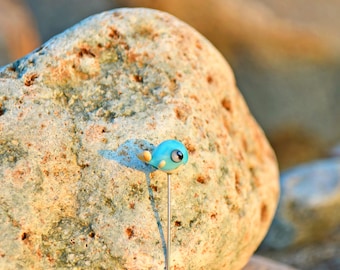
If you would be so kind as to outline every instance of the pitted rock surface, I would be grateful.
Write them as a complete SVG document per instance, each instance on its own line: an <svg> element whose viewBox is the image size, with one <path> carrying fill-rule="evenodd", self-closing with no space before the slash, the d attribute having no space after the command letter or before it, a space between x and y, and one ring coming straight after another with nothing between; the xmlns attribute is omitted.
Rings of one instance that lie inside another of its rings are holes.
<svg viewBox="0 0 340 270"><path fill-rule="evenodd" d="M218 51L203 37L192 28L166 13L145 9L120 9L99 14L85 20L52 39L32 53L0 70L0 176L2 190L0 196L0 268L63 269L68 268L91 269L164 269L164 239L160 232L165 230L167 197L166 175L159 171L152 172L148 189L149 168L134 156L140 150L149 149L166 139L178 139L186 145L190 153L189 163L172 178L172 240L171 261L172 269L242 269L265 235L274 214L278 198L278 171L275 156L262 131L253 118L236 86L232 71Z"/></svg>

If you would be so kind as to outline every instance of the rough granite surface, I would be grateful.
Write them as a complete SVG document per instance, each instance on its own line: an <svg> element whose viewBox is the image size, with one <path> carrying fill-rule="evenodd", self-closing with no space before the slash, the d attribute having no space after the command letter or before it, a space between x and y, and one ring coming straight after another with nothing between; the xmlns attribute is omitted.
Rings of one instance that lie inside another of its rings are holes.
<svg viewBox="0 0 340 270"><path fill-rule="evenodd" d="M145 9L120 9L99 14L85 20L52 39L32 53L0 70L0 269L164 269L164 234L166 223L166 175L159 171L153 171L136 158L137 152L153 147L165 139L173 138L182 141L190 152L189 162L179 173L172 176L172 240L171 261L172 269L242 269L265 235L274 214L279 194L278 171L275 156L262 131L253 118L236 86L232 71L218 51L203 37L192 28L166 13Z"/></svg>

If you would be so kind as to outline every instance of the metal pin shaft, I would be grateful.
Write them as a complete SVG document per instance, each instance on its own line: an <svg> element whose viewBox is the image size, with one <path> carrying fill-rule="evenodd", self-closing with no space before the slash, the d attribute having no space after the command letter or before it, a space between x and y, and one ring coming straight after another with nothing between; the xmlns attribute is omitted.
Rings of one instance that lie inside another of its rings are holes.
<svg viewBox="0 0 340 270"><path fill-rule="evenodd" d="M168 192L167 205L167 240L166 259L166 270L170 270L170 260L171 242L171 186L170 181L171 179L170 174L167 174L167 188Z"/></svg>

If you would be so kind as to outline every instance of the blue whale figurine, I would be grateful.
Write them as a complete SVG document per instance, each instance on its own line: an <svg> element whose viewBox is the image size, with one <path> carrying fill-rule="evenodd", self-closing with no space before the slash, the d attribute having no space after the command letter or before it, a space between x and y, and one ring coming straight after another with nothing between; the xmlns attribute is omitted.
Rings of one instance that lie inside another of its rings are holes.
<svg viewBox="0 0 340 270"><path fill-rule="evenodd" d="M169 174L176 172L181 166L187 163L188 159L188 152L185 146L180 142L176 140L166 140L157 146L152 152L148 151L144 151L144 152L138 155L138 158L144 162L151 165L156 168L161 170Z"/></svg>

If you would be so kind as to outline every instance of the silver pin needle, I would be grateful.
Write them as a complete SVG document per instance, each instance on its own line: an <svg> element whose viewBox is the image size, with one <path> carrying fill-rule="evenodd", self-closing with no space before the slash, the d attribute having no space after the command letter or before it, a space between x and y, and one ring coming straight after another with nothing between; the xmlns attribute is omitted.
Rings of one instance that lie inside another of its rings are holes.
<svg viewBox="0 0 340 270"><path fill-rule="evenodd" d="M167 206L167 243L166 262L166 270L170 270L170 259L171 241L171 190L170 179L170 175L168 172L167 177L167 187L168 191Z"/></svg>

